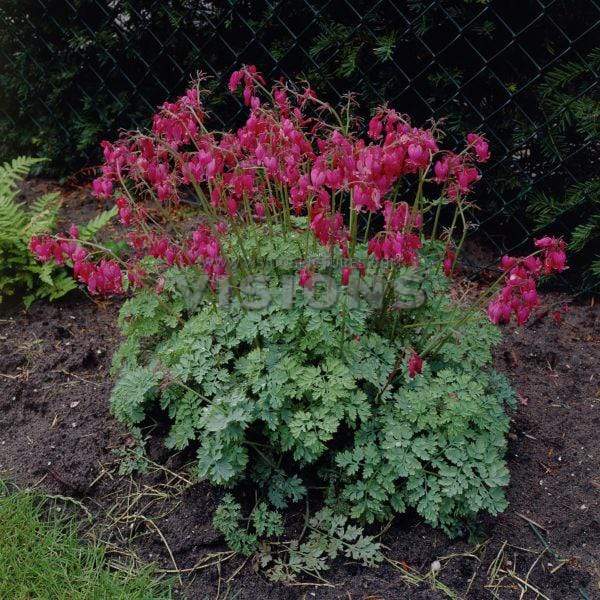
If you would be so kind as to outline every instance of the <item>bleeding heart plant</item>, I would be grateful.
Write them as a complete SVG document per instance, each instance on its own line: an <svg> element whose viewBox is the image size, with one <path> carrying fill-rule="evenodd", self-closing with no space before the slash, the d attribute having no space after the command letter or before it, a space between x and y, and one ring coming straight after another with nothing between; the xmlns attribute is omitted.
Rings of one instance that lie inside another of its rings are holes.
<svg viewBox="0 0 600 600"><path fill-rule="evenodd" d="M320 100L311 88L278 83L270 90L255 66L233 72L228 86L233 93L241 89L249 118L235 133L210 130L200 80L175 102L166 102L153 118L151 131L126 133L115 143L103 142L105 162L92 190L100 198L114 197L132 252L126 261L79 242L77 234L33 239L30 247L40 260L72 264L75 275L94 294L119 294L129 287L138 290L122 309L121 323L127 340L114 361L120 377L112 397L114 414L132 425L140 424L155 404L167 412L172 425L168 443L177 449L198 443L198 474L220 484L233 484L247 475L262 485L272 506L281 509L307 492L301 478L310 464L326 482L325 504L359 521L381 520L411 505L431 523L454 532L460 520L483 510L495 513L506 506L502 490L508 479L503 457L508 420L503 407L512 394L491 369L490 347L498 338L494 327L482 321L483 311L475 305L452 301L448 289L465 239L473 186L481 177L477 165L490 159L489 145L483 136L470 132L461 151L442 150L438 125L418 129L406 117L387 107L377 109L363 138L351 96L339 110ZM499 281L481 296L493 324L508 322L513 314L522 325L540 303L535 287L540 277L566 268L563 242L545 237L536 242L537 252L526 258L503 257ZM322 292L333 282L338 287L325 303ZM375 303L365 302L366 291L377 291ZM231 498L228 511L240 517ZM241 548L253 547L247 533ZM233 541L235 529L222 524ZM248 284L260 274L262 286Z"/></svg>

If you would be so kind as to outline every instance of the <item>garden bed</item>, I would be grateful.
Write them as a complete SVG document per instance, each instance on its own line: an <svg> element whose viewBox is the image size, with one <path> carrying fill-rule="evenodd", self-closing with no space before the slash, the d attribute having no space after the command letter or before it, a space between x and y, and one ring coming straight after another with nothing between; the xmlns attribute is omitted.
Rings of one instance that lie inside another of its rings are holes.
<svg viewBox="0 0 600 600"><path fill-rule="evenodd" d="M224 492L204 483L190 483L184 466L193 456L165 452L159 428L150 429L147 447L150 462L139 460L148 472L129 476L116 474L125 453L135 458L135 440L109 415L108 398L112 384L108 373L112 354L121 339L115 324L119 302L94 303L77 293L55 304L37 303L26 314L16 305L3 306L0 323L0 478L78 500L93 519L84 525L89 534L106 540L116 556L155 562L167 572L177 569L188 598L423 598L468 597L473 599L535 597L538 592L553 600L600 597L600 453L597 447L599 413L600 311L593 301L572 304L560 327L548 319L531 323L520 330L505 329L505 340L495 353L496 367L508 375L521 400L512 421L508 462L511 475L508 510L497 518L483 517L471 539L449 540L442 532L424 525L414 516L397 517L382 538L388 560L379 569L338 562L315 589L301 579L295 587L268 583L254 563L232 555L212 523L213 512ZM77 191L66 194L66 219L81 222L94 213L96 201ZM301 504L291 521L301 521L304 508ZM552 303L563 303L564 297L546 297Z"/></svg>

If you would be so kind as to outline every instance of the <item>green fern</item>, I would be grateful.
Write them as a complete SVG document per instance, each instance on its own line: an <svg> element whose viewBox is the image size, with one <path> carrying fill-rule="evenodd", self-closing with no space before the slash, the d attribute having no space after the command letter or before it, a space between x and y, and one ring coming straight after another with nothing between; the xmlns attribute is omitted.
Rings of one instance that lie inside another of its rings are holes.
<svg viewBox="0 0 600 600"><path fill-rule="evenodd" d="M19 204L15 200L19 192L19 183L28 173L31 167L41 161L37 159L25 157L18 157L11 162L0 165L0 240L8 239L13 236L18 232L21 232L27 223L27 216L21 209Z"/></svg>
<svg viewBox="0 0 600 600"><path fill-rule="evenodd" d="M32 166L44 161L41 159L22 156L14 159L10 162L7 162L0 166L0 194L3 198L10 197L14 198L18 192L18 185L22 179L27 176Z"/></svg>
<svg viewBox="0 0 600 600"><path fill-rule="evenodd" d="M37 299L46 298L52 301L63 296L76 287L76 283L64 268L48 263L42 264L36 261L29 251L29 242L33 236L51 233L55 230L61 204L60 194L56 192L45 193L27 206L17 201L17 197L20 191L19 185L28 174L31 167L41 162L42 159L20 157L0 166L0 302L7 296L14 294L18 290L24 292L23 303L28 306ZM82 239L88 240L94 237L110 220L116 213L116 208L100 214L82 228Z"/></svg>
<svg viewBox="0 0 600 600"><path fill-rule="evenodd" d="M112 219L117 215L118 211L117 207L113 206L111 209L104 211L92 219L84 226L80 228L79 237L81 240L86 241L93 239L101 230L105 228Z"/></svg>
<svg viewBox="0 0 600 600"><path fill-rule="evenodd" d="M61 203L60 194L57 192L50 192L35 200L33 204L29 207L29 220L25 228L28 237L49 232L55 228Z"/></svg>

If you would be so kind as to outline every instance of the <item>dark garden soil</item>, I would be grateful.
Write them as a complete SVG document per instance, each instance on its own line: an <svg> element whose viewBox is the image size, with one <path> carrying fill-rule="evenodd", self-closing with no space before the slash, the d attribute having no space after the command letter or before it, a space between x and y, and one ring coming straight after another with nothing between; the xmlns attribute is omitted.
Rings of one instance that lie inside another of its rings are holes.
<svg viewBox="0 0 600 600"><path fill-rule="evenodd" d="M74 498L85 531L106 541L115 560L134 558L154 562L167 572L177 567L182 584L177 587L188 598L284 599L309 598L382 599L501 598L600 599L600 451L597 444L600 424L600 307L591 300L572 304L561 326L546 318L518 331L506 330L505 340L495 353L496 368L508 374L521 399L512 421L508 459L511 476L508 511L495 518L483 517L469 539L451 540L411 515L396 519L382 538L389 561L374 569L339 561L316 587L307 578L292 586L269 583L253 561L230 556L221 536L211 527L212 515L223 492L206 484L189 482L185 467L191 456L169 455L162 446L159 428L149 429L147 473L128 476L117 474L123 451L133 451L134 439L108 414L110 357L120 341L116 323L119 302L97 303L77 293L55 304L37 303L26 313L16 304L0 307L0 478L24 487L35 487L50 494ZM74 221L85 221L96 211L96 202L80 192L67 193L67 211ZM562 304L564 297L548 295L545 301Z"/></svg>

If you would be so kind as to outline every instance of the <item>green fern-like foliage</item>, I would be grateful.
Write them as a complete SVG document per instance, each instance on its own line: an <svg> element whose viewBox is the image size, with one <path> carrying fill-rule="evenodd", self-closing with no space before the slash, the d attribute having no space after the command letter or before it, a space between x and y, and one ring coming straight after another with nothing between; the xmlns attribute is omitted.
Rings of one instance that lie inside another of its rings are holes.
<svg viewBox="0 0 600 600"><path fill-rule="evenodd" d="M86 241L94 239L110 222L117 214L119 210L114 205L111 209L103 211L93 218L86 224L79 229L79 239Z"/></svg>
<svg viewBox="0 0 600 600"><path fill-rule="evenodd" d="M61 204L60 194L55 192L44 194L27 206L17 201L20 183L27 175L32 167L43 160L38 158L20 157L0 166L0 301L18 291L23 293L23 302L27 307L35 300L44 298L56 300L75 288L77 284L65 269L50 263L40 264L31 254L28 246L31 237L54 232ZM114 209L101 214L82 228L86 240L92 238L114 215Z"/></svg>
<svg viewBox="0 0 600 600"><path fill-rule="evenodd" d="M403 325L393 329L382 324L378 308L362 297L355 299L345 287L333 302L314 303L314 297L301 292L286 294L286 281L297 279L294 258L305 234L246 241L246 251L264 261L262 292L250 308L240 290L218 307L209 295L195 294L204 287L199 273L195 282L190 269L167 270L163 292L143 291L123 306L120 321L126 340L113 361L118 378L110 399L116 416L133 428L161 410L170 426L165 443L174 450L197 449L196 475L221 486L252 485L269 508L251 516L249 526L240 529L243 515L230 497L217 517L218 525L234 548L250 554L276 517L268 515L304 498L310 485L322 489L327 523L320 523L307 545L296 549L293 560L320 564L337 544L366 562L376 560L374 542L358 534L360 525L385 521L395 514L414 508L427 522L453 533L480 512L496 514L507 507L503 489L509 479L504 457L509 420L504 407L512 402L512 393L505 380L491 370L491 347L500 339L497 330L476 311L449 337L439 341L421 376L410 380L405 366L408 353L438 332L437 323L451 321L467 309L453 306L435 258L438 250L433 243L426 246L421 286L429 299L406 312ZM284 580L295 569L289 564L277 563L273 576ZM356 255L367 261L365 247L359 247ZM408 274L399 268L397 284Z"/></svg>

